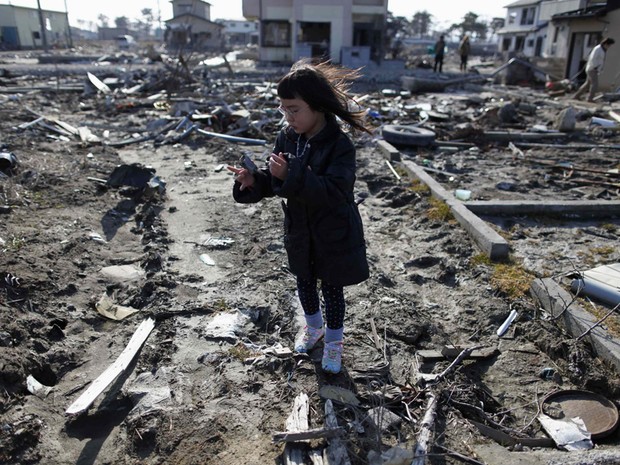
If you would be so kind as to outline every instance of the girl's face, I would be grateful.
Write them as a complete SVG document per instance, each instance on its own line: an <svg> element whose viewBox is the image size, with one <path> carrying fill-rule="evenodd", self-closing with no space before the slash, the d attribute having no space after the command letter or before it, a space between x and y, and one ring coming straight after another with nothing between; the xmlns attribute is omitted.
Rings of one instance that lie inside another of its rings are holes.
<svg viewBox="0 0 620 465"><path fill-rule="evenodd" d="M325 116L323 112L314 111L303 99L297 98L292 99L281 99L279 109L286 119L288 123L297 134L302 134L309 139L321 130L325 122Z"/></svg>

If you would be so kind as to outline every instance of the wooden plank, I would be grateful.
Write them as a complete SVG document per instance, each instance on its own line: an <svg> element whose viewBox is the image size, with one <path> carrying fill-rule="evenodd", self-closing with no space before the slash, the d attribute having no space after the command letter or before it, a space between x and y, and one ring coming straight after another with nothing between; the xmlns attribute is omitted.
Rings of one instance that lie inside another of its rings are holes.
<svg viewBox="0 0 620 465"><path fill-rule="evenodd" d="M439 350L433 349L423 350L419 350L415 353L425 362L430 362L444 360L448 359L451 360L457 357L461 353L464 347L446 346ZM485 359L494 356L499 352L497 348L491 347L484 347L486 348L475 349L468 355L467 359Z"/></svg>
<svg viewBox="0 0 620 465"><path fill-rule="evenodd" d="M370 322L372 333L372 338L376 348L380 351L382 350L382 344L377 332L375 323L374 318L370 317Z"/></svg>
<svg viewBox="0 0 620 465"><path fill-rule="evenodd" d="M89 387L80 397L69 406L65 413L69 415L73 415L81 413L90 407L95 400L119 375L125 371L148 337L153 329L155 324L155 320L148 318L142 322L134 333L128 344L113 364L108 367Z"/></svg>
<svg viewBox="0 0 620 465"><path fill-rule="evenodd" d="M334 438L330 440L326 449L326 456L324 456L325 461L330 465L351 465L350 459L349 459L345 441L339 438ZM334 410L332 401L329 398L325 403L325 425L329 428L333 429L338 428L338 421Z"/></svg>
<svg viewBox="0 0 620 465"><path fill-rule="evenodd" d="M323 459L322 451L320 450L312 449L314 450L309 451L309 457L312 464L313 465L326 465Z"/></svg>
<svg viewBox="0 0 620 465"><path fill-rule="evenodd" d="M304 393L300 393L295 399L293 404L293 408L286 421L285 425L287 431L307 431L309 428L309 422L308 418L309 412L309 400L308 395Z"/></svg>
<svg viewBox="0 0 620 465"><path fill-rule="evenodd" d="M108 86L104 83L98 78L96 76L89 72L87 72L87 76L89 80L93 85L95 87L100 91L105 94L109 94L112 92L109 86Z"/></svg>
<svg viewBox="0 0 620 465"><path fill-rule="evenodd" d="M432 392L428 392L427 408L421 424L420 434L419 432L417 443L414 449L414 459L411 463L411 465L424 465L426 461L426 457L429 449L429 445L432 440L437 407L437 396Z"/></svg>
<svg viewBox="0 0 620 465"><path fill-rule="evenodd" d="M620 123L620 114L619 114L612 110L611 111L610 109L609 114L613 119L619 123Z"/></svg>
<svg viewBox="0 0 620 465"><path fill-rule="evenodd" d="M287 432L299 432L308 431L309 427L309 400L308 395L302 392L295 398L292 410L285 423ZM284 465L304 465L305 461L305 450L294 444L287 444L283 453L283 459Z"/></svg>

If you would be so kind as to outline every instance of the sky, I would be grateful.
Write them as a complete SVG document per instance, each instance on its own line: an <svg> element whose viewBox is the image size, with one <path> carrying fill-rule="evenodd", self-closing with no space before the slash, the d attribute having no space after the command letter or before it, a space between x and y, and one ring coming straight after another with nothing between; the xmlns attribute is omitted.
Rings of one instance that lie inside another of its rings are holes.
<svg viewBox="0 0 620 465"><path fill-rule="evenodd" d="M74 26L82 27L81 20L97 23L99 14L107 15L112 25L116 17L125 16L130 20L141 18L141 9L150 8L156 17L160 11L162 21L172 18L172 6L169 0L105 0L101 1L83 0L39 0L41 8L58 11L68 11L70 24ZM420 11L426 11L432 15L432 19L436 25L448 25L460 21L466 13L471 12L478 14L481 20L489 20L494 17L505 17L506 11L503 7L511 1L485 0L388 0L388 9L396 16L403 16L411 20L414 13ZM242 19L242 0L207 0L211 5L211 19ZM37 0L0 0L0 4L9 4L37 8Z"/></svg>

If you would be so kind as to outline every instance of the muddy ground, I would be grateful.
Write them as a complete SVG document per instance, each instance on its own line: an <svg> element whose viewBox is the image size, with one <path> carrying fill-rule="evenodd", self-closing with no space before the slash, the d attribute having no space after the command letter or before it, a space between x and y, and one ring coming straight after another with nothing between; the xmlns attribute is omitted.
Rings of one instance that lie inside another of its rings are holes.
<svg viewBox="0 0 620 465"><path fill-rule="evenodd" d="M18 160L0 179L0 464L283 464L290 449L302 449L305 463L335 440L318 439L287 446L272 439L285 429L297 395L309 395L309 428L323 428L326 399L332 400L350 464L411 463L376 459L394 447L410 451L416 443L431 391L439 399L428 463L619 463L618 432L597 440L594 454L560 452L554 447L506 446L481 434L472 420L519 438L546 438L537 419L540 398L558 389L587 389L617 402L620 397L618 374L593 355L587 343L568 334L528 296L528 283L536 277L561 277L571 271L619 261L620 220L577 221L547 217L486 218L511 244L511 260L500 265L489 262L458 223L396 161L392 164L400 179L389 169L377 144L382 124L420 122L419 103L429 103L450 118L426 122L441 141L457 140L465 145L452 149L400 147L403 158L443 172L433 174L449 189L471 189L473 199L618 199L617 177L565 169L567 161L580 168L600 171L619 168L615 148L561 150L551 147L509 148L506 143L480 141L479 130L521 130L537 124L552 124L560 110L572 104L581 112L570 142L611 146L618 143L616 133L589 126L591 115L607 116L606 102L591 105L545 95L542 89L488 85L456 88L444 93L394 97L382 89L399 89L397 80L355 89L381 115L373 120L377 134L356 139L359 161L357 191L365 227L372 276L367 282L348 288L344 367L340 375L325 375L320 368L320 347L308 356L288 353L300 328L300 310L282 242L280 205L274 198L257 205L236 205L231 198L232 178L223 165L236 163L242 152L264 159L280 125L269 85L277 74L246 64L232 76L225 70L174 76L167 64L149 64L148 71L114 65L99 73L124 77L111 94L58 87L85 83L84 71L49 77L35 64L29 73L11 71L11 59L5 56L0 101L2 143ZM70 416L65 413L99 375L116 361L141 323L150 319L156 322L143 347L124 372L82 412ZM485 349L487 356L463 361L436 386L421 384L419 373L441 373L455 356L430 362L421 355L448 345ZM188 112L199 129L267 141L267 145L249 145L188 130ZM116 321L100 314L102 296L137 312ZM522 106L510 122L496 119L497 108L516 99ZM87 129L100 140L83 140L56 121ZM501 339L495 333L513 309L519 316ZM226 109L249 111L249 129ZM466 123L479 129L459 137L457 125ZM30 375L44 386L33 394L26 381ZM129 95L120 91L146 81L150 84ZM41 87L20 93L6 91L8 86ZM119 178L117 166L129 167L130 176ZM28 125L42 115L47 125ZM583 301L587 308L604 306Z"/></svg>

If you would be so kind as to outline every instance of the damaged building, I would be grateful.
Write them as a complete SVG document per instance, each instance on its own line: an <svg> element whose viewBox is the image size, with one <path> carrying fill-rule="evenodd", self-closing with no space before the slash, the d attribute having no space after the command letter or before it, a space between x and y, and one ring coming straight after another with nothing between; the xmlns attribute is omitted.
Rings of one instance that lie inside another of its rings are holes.
<svg viewBox="0 0 620 465"><path fill-rule="evenodd" d="M210 9L211 4L201 0L172 0L173 12L173 18L166 21L166 28L164 40L167 46L171 49L214 50L218 50L223 46L224 34L223 36L224 25L211 21Z"/></svg>
<svg viewBox="0 0 620 465"><path fill-rule="evenodd" d="M66 12L62 12L10 5L0 5L0 50L12 50L45 48L49 46L66 48L71 42L68 17Z"/></svg>
<svg viewBox="0 0 620 465"><path fill-rule="evenodd" d="M383 37L388 5L387 0L338 0L334 1L316 0L311 1L291 0L264 0L260 2L243 0L243 14L248 19L260 20L260 32L259 56L261 61L289 63L302 57L323 58L349 66L366 66L370 61L379 62L383 54Z"/></svg>
<svg viewBox="0 0 620 465"><path fill-rule="evenodd" d="M507 5L505 27L497 32L500 37L499 50L509 57L516 56L525 57L546 70L549 74L562 78L581 81L585 80L585 64L589 54L602 38L608 36L613 37L620 26L620 0L519 0ZM617 64L620 63L620 49L613 47L608 51L606 61L607 65L600 75L600 87L613 90L618 85L616 75Z"/></svg>

